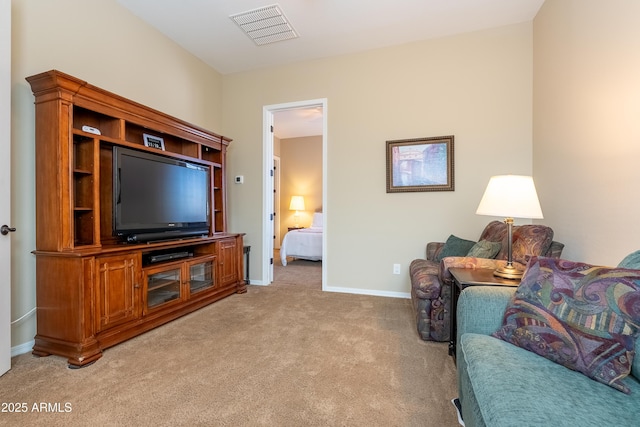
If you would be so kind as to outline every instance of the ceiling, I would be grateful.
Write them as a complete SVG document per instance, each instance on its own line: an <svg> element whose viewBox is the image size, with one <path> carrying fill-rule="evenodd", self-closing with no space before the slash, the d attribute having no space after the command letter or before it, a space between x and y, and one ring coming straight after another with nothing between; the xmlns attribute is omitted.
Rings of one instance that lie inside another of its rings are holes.
<svg viewBox="0 0 640 427"><path fill-rule="evenodd" d="M295 62L347 54L406 43L524 22L533 20L545 0L179 0L117 0L133 13L222 74L236 73L271 67ZM299 37L257 46L229 16L274 4L278 5ZM297 111L289 116L310 115L315 113Z"/></svg>
<svg viewBox="0 0 640 427"><path fill-rule="evenodd" d="M311 136L322 135L323 131L323 114L322 107L314 107L312 108L302 108L278 111L274 113L274 132L275 136L281 139L293 138Z"/></svg>

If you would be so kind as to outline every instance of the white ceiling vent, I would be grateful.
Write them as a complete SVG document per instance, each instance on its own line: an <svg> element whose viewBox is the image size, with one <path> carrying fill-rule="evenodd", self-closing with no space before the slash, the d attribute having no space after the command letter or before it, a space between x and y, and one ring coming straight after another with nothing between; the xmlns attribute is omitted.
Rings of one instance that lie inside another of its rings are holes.
<svg viewBox="0 0 640 427"><path fill-rule="evenodd" d="M297 34L280 9L279 5L276 4L229 16L258 46L262 45L297 38Z"/></svg>

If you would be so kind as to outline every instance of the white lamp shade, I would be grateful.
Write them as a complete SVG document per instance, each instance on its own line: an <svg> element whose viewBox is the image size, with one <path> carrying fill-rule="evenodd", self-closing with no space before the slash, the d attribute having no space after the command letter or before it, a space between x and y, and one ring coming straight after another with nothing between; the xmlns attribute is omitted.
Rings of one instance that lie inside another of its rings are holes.
<svg viewBox="0 0 640 427"><path fill-rule="evenodd" d="M289 209L292 210L301 211L305 210L304 200L303 196L292 196Z"/></svg>
<svg viewBox="0 0 640 427"><path fill-rule="evenodd" d="M541 219L543 216L532 177L528 176L510 175L492 176L477 209L476 214L483 215L504 217L521 218Z"/></svg>

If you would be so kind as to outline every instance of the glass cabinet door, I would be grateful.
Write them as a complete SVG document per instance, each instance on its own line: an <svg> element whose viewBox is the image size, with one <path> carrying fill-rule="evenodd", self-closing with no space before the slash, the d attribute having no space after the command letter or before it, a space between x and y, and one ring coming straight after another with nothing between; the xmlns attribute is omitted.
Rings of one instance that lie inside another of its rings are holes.
<svg viewBox="0 0 640 427"><path fill-rule="evenodd" d="M163 271L159 271L155 273L150 272L146 274L147 308L152 308L172 301L181 299L181 266L174 266Z"/></svg>
<svg viewBox="0 0 640 427"><path fill-rule="evenodd" d="M211 257L207 259L193 262L189 264L189 288L190 294L191 294L215 287L214 273L215 269L214 268L215 257Z"/></svg>

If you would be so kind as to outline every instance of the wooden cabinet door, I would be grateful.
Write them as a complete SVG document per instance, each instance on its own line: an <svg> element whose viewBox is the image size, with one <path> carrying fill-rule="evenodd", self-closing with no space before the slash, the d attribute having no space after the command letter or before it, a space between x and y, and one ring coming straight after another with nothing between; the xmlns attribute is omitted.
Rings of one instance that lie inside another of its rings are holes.
<svg viewBox="0 0 640 427"><path fill-rule="evenodd" d="M195 294L216 288L217 284L215 271L217 262L215 256L209 256L207 257L199 258L193 261L188 262L186 266L186 278L188 281L188 286L189 296L195 295Z"/></svg>
<svg viewBox="0 0 640 427"><path fill-rule="evenodd" d="M97 331L101 331L126 322L138 319L140 315L139 295L140 291L140 261L139 254L127 254L125 255L101 257L97 258L98 274L96 298L97 322Z"/></svg>
<svg viewBox="0 0 640 427"><path fill-rule="evenodd" d="M165 307L170 304L174 305L184 301L186 292L184 290L184 278L183 263L162 264L157 266L143 269L143 280L144 286L142 295L143 299L142 305L143 309L142 313L145 316L152 310L156 308Z"/></svg>
<svg viewBox="0 0 640 427"><path fill-rule="evenodd" d="M221 287L237 283L239 278L238 274L239 268L238 249L237 244L235 239L226 239L219 242L219 273Z"/></svg>

